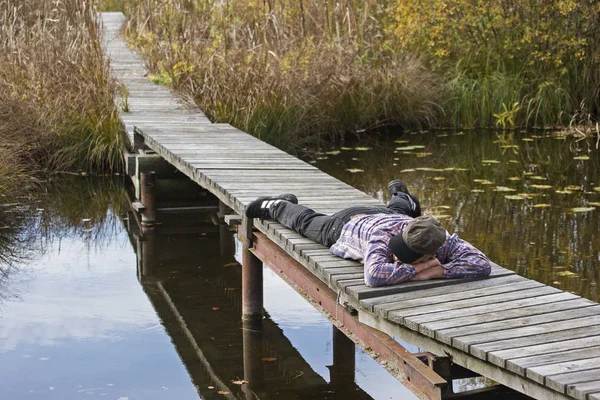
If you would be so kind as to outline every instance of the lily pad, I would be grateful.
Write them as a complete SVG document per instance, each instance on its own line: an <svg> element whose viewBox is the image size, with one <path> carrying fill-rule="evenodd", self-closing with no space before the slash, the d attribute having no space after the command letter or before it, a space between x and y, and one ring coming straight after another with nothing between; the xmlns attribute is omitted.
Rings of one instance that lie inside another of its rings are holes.
<svg viewBox="0 0 600 400"><path fill-rule="evenodd" d="M500 192L512 192L517 190L509 187L502 186L498 186L493 190Z"/></svg>
<svg viewBox="0 0 600 400"><path fill-rule="evenodd" d="M509 200L525 200L525 198L523 196L519 195L508 195L504 197Z"/></svg>
<svg viewBox="0 0 600 400"><path fill-rule="evenodd" d="M590 158L589 156L583 155L584 156L578 156L572 158L575 160L589 160Z"/></svg>
<svg viewBox="0 0 600 400"><path fill-rule="evenodd" d="M595 207L574 207L576 208L571 208L571 211L575 213L581 213L590 212L595 210Z"/></svg>
<svg viewBox="0 0 600 400"><path fill-rule="evenodd" d="M535 184L530 186L533 188L540 189L549 189L553 187L549 185L539 185Z"/></svg>
<svg viewBox="0 0 600 400"><path fill-rule="evenodd" d="M353 168L349 168L351 169L346 169L346 171L353 173L357 173L364 172L364 170L363 169Z"/></svg>

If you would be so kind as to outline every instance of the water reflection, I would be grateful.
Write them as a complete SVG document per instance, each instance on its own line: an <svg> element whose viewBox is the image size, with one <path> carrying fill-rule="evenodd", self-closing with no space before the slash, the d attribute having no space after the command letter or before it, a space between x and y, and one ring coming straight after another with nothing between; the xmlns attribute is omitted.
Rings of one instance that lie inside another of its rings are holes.
<svg viewBox="0 0 600 400"><path fill-rule="evenodd" d="M582 140L550 134L539 135L447 132L442 133L407 134L397 139L374 141L318 154L315 161L319 168L382 200L387 197L386 185L391 179L402 178L420 198L424 212L438 216L446 226L485 251L494 261L523 275L594 300L600 300L600 236L600 173L599 156L593 140Z"/></svg>
<svg viewBox="0 0 600 400"><path fill-rule="evenodd" d="M7 249L14 251L12 269L5 282L12 287L16 297L6 298L0 309L0 385L3 397L14 399L59 399L108 398L120 399L271 398L415 398L412 394L374 361L332 328L331 324L274 274L265 269L265 305L269 314L261 327L241 324L241 293L240 268L235 259L233 235L227 229L213 224L208 216L171 216L155 229L140 229L133 214L127 212L126 191L120 179L69 178L55 181L55 189L38 197L11 203L12 236L6 235Z"/></svg>

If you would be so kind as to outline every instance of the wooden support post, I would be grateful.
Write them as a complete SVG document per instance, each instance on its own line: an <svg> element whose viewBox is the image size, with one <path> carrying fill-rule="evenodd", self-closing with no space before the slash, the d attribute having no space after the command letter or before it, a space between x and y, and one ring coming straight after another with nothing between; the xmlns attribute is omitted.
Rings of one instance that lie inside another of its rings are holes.
<svg viewBox="0 0 600 400"><path fill-rule="evenodd" d="M240 239L242 243L242 320L257 321L262 320L263 316L263 268L262 261L253 254L250 250L252 246L252 234L253 220L249 219L244 216L242 222Z"/></svg>
<svg viewBox="0 0 600 400"><path fill-rule="evenodd" d="M330 368L330 373L331 377L330 382L335 388L336 392L345 388L354 388L355 376L355 343L351 340L339 329L334 325L332 325L333 329L332 335L333 353L333 364Z"/></svg>
<svg viewBox="0 0 600 400"><path fill-rule="evenodd" d="M246 399L251 400L255 400L254 392L259 389L264 385L265 374L263 356L264 358L264 344L263 346L264 337L263 320L249 321L247 320L243 322L243 356L244 378L248 383L241 386Z"/></svg>
<svg viewBox="0 0 600 400"><path fill-rule="evenodd" d="M234 213L231 209L221 201L219 201L219 211L218 211L220 243L220 253L222 257L231 256L234 254L234 242L232 233L229 227L225 222L224 218L225 216Z"/></svg>
<svg viewBox="0 0 600 400"><path fill-rule="evenodd" d="M155 178L155 173L151 171L140 173L141 189L140 200L144 207L142 211L142 225L154 225L156 222L156 207Z"/></svg>
<svg viewBox="0 0 600 400"><path fill-rule="evenodd" d="M134 127L134 132L133 137L134 141L133 146L133 152L136 153L145 146L145 140L142 134Z"/></svg>
<svg viewBox="0 0 600 400"><path fill-rule="evenodd" d="M155 267L157 256L156 247L156 239L155 230L152 228L144 226L142 229L142 236L140 239L141 254L137 254L141 262L139 274L142 279L151 277L155 271Z"/></svg>

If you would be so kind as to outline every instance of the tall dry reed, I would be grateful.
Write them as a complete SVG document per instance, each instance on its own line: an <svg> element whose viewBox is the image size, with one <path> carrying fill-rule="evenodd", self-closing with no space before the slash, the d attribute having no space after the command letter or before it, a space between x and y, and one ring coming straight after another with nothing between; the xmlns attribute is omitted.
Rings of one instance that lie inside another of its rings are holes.
<svg viewBox="0 0 600 400"><path fill-rule="evenodd" d="M386 51L385 44L387 34L384 25L386 6L384 1L366 2L353 0L346 2L307 0L298 1L284 0L175 0L167 2L156 0L124 0L124 8L129 17L128 38L146 56L156 81L171 84L193 98L213 121L230 123L282 148L291 149L325 138L330 141L342 138L346 134L392 125L420 127L430 124L436 115L440 80L423 65L419 57Z"/></svg>
<svg viewBox="0 0 600 400"><path fill-rule="evenodd" d="M0 151L13 155L10 159L0 158L0 171L18 171L29 172L41 169L71 169L100 170L118 168L120 161L121 135L112 93L114 85L109 76L107 64L103 58L95 12L89 2L77 0L59 0L55 1L35 0L24 2L17 0L0 0L0 137L2 144Z"/></svg>

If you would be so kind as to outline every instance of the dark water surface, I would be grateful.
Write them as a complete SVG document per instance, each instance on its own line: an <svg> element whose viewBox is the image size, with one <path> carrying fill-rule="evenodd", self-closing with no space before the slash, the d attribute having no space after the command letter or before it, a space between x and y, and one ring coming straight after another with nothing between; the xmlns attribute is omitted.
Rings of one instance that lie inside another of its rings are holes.
<svg viewBox="0 0 600 400"><path fill-rule="evenodd" d="M261 372L260 379L268 384L254 389L260 398L313 399L337 398L352 399L409 399L415 397L362 350L350 348L349 357L354 360L333 364L334 327L327 320L270 270L265 268L265 307L268 313L262 334L243 329L241 322L241 293L240 266L235 261L236 246L232 233L215 226L207 216L180 219L168 218L155 230L141 232L128 208L123 182L117 179L64 178L56 181L48 194L4 203L1 210L0 253L4 259L0 284L0 399L204 399L246 398L247 385L240 382L244 377L244 348L247 352L246 366ZM332 378L335 370L339 376L337 385Z"/></svg>
<svg viewBox="0 0 600 400"><path fill-rule="evenodd" d="M481 249L495 262L522 275L596 301L600 300L600 160L596 138L582 140L551 133L532 134L441 132L442 133L405 134L392 139L368 141L350 146L326 150L314 156L312 162L322 170L382 200L388 199L387 182L399 178L405 181L413 193L421 199L423 213L436 215L450 232L455 232Z"/></svg>

